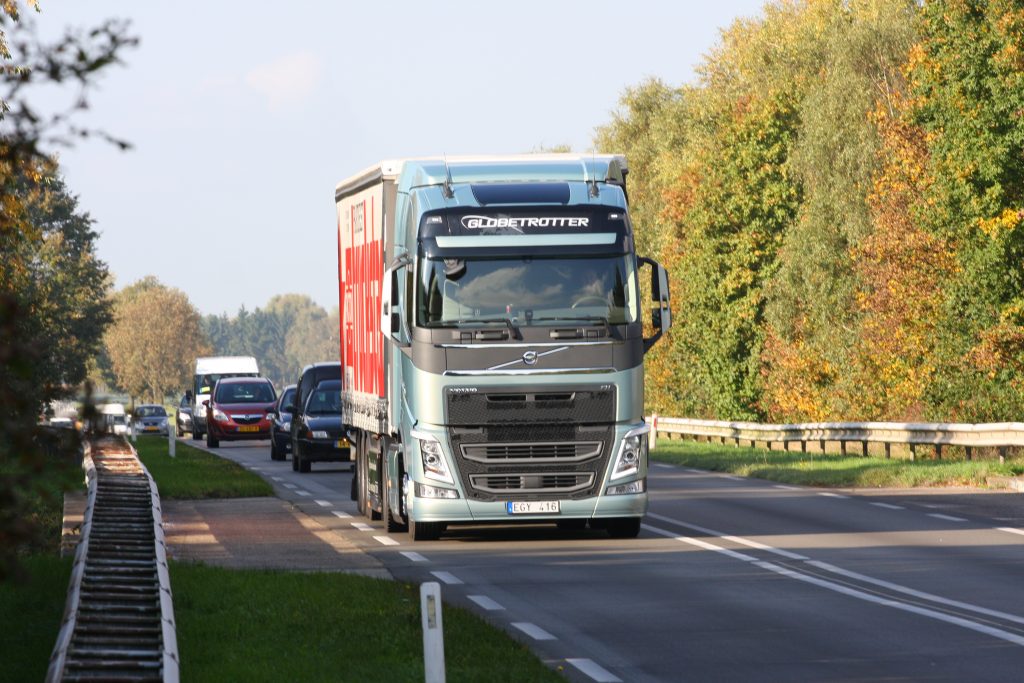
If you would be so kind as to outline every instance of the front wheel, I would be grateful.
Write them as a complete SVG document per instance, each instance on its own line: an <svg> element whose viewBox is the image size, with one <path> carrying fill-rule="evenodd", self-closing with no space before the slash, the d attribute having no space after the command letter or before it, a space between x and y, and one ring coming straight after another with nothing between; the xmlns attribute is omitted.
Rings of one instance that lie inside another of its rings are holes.
<svg viewBox="0 0 1024 683"><path fill-rule="evenodd" d="M399 517L396 517L390 506L391 483L386 471L386 469L381 476L384 481L382 504L382 517L388 532L395 532L404 531L406 526ZM398 497L401 505L401 496Z"/></svg>
<svg viewBox="0 0 1024 683"><path fill-rule="evenodd" d="M197 428L193 426L191 434L191 439L197 441L202 438L202 433Z"/></svg>
<svg viewBox="0 0 1024 683"><path fill-rule="evenodd" d="M607 521L607 532L611 538L634 538L638 536L641 526L641 518L614 518Z"/></svg>

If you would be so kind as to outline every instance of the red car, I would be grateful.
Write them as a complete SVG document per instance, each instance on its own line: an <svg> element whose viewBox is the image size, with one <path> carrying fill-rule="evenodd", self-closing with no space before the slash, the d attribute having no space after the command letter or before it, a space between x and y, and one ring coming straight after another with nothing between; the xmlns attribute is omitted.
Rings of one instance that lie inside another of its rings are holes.
<svg viewBox="0 0 1024 683"><path fill-rule="evenodd" d="M276 396L273 386L268 379L256 377L232 377L218 380L213 389L210 400L205 402L208 429L206 436L207 447L218 447L221 440L265 440L271 437L272 412L276 401Z"/></svg>

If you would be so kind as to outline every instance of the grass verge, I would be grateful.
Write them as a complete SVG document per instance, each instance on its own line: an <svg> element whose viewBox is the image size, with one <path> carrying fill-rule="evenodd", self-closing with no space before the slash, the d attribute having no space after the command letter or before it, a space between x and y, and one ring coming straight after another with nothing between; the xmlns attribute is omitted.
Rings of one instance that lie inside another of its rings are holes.
<svg viewBox="0 0 1024 683"><path fill-rule="evenodd" d="M215 456L180 442L176 443L176 458L169 458L167 438L157 436L140 436L135 446L140 458L152 475L157 485L161 498L176 499L232 498L266 496L273 495L273 489L266 481L230 460Z"/></svg>
<svg viewBox="0 0 1024 683"><path fill-rule="evenodd" d="M339 573L294 573L260 570L234 570L184 563L171 563L171 573L183 680L218 682L228 680L265 681L297 680L306 681L422 681L424 676L418 589L404 584ZM446 604L443 616L448 681L563 681L525 647L470 613Z"/></svg>
<svg viewBox="0 0 1024 683"><path fill-rule="evenodd" d="M45 677L51 653L56 642L64 610L73 558L60 558L55 555L32 555L20 559L29 579L23 582L13 581L0 582L0 661L2 665L0 680L17 681L42 681Z"/></svg>
<svg viewBox="0 0 1024 683"><path fill-rule="evenodd" d="M1007 462L1003 464L993 461L919 460L914 461L873 457L859 457L778 451L685 441L659 440L657 449L650 454L653 460L703 469L730 473L784 483L810 486L892 488L962 486L985 487L988 476L1015 476L1024 472L1024 464Z"/></svg>

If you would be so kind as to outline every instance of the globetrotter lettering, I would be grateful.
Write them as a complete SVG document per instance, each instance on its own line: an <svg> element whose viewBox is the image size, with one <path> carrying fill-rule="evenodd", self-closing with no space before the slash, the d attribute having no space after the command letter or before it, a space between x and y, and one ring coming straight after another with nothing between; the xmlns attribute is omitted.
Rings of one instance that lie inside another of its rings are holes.
<svg viewBox="0 0 1024 683"><path fill-rule="evenodd" d="M381 303L381 282L383 275L382 243L373 230L376 208L372 198L352 205L349 218L350 241L343 255L345 265L344 280L346 306L344 310L344 363L346 370L350 370L354 385L345 389L382 397L384 388L383 357L383 336L376 332L379 325L377 320ZM356 243L357 235L362 237L361 244Z"/></svg>
<svg viewBox="0 0 1024 683"><path fill-rule="evenodd" d="M585 217L498 217L471 215L462 218L462 224L465 229L508 228L512 229L533 228L586 228L589 224L589 219Z"/></svg>

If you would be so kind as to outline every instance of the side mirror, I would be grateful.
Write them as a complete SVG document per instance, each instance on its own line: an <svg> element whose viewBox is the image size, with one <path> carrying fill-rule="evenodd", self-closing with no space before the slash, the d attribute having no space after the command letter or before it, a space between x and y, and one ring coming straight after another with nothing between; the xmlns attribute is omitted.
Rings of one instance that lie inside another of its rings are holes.
<svg viewBox="0 0 1024 683"><path fill-rule="evenodd" d="M400 309L398 304L399 284L398 271L408 265L408 258L399 258L383 273L382 284L383 290L381 296L380 327L381 333L392 340L395 345L408 346L408 344L402 341L402 321Z"/></svg>
<svg viewBox="0 0 1024 683"><path fill-rule="evenodd" d="M655 334L643 340L645 353L652 347L671 326L670 292L668 274L664 268L654 260L644 257L638 257L638 262L643 266L648 266L652 267L651 278L651 296L655 305L651 314L653 326L655 327Z"/></svg>

